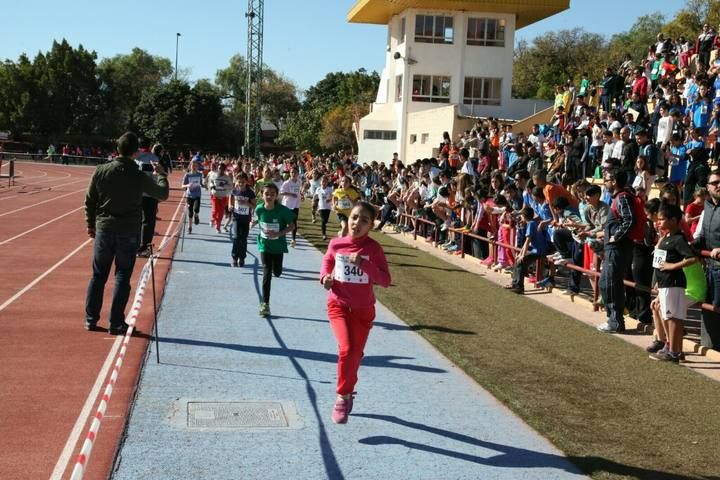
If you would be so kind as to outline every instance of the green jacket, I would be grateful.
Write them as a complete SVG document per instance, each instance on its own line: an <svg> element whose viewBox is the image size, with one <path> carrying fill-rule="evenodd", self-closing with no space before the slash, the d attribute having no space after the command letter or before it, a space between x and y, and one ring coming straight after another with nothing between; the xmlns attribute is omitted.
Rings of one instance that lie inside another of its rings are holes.
<svg viewBox="0 0 720 480"><path fill-rule="evenodd" d="M98 166L90 181L85 200L85 213L87 228L93 228L97 231L110 231L120 233L139 233L142 217L142 193L146 193L159 200L166 200L169 195L169 185L165 176L157 176L157 183L149 176L140 170L132 159L119 157L108 163Z"/></svg>

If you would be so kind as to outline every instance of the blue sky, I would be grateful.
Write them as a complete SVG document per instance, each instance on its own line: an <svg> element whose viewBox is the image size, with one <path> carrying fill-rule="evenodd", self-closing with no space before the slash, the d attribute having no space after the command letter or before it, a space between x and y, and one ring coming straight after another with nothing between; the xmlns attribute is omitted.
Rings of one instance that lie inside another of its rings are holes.
<svg viewBox="0 0 720 480"><path fill-rule="evenodd" d="M190 80L202 78L214 79L216 70L226 67L231 55L246 52L246 0L213 0L199 1L177 0L127 0L120 2L101 0L73 0L65 2L54 0L6 0L2 8L3 25L0 46L0 59L16 59L23 51L32 57L39 51L48 51L54 39L66 38L75 48L79 44L97 52L100 58L127 53L136 46L174 61L176 32L180 32L179 67L188 71ZM349 24L345 16L355 0L265 0L265 21L264 54L265 63L292 80L302 88L311 86L332 71L348 71L363 67L369 70L381 70L383 66L386 35L385 26ZM589 31L608 35L629 29L638 16L660 10L669 18L686 4L684 0L604 0L599 3L593 0L572 0L569 10L518 31L517 38L530 40L546 31L567 28L582 27Z"/></svg>

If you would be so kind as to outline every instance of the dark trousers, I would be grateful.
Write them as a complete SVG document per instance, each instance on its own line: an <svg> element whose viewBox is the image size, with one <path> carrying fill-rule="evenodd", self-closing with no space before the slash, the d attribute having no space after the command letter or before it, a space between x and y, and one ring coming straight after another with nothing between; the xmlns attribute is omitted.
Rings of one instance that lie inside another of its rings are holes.
<svg viewBox="0 0 720 480"><path fill-rule="evenodd" d="M292 241L296 240L297 228L297 223L299 216L299 212L300 210L301 209L297 208L292 210L294 212L295 218L295 225L292 231Z"/></svg>
<svg viewBox="0 0 720 480"><path fill-rule="evenodd" d="M599 284L608 319L608 323L612 326L624 327L625 291L623 282L625 277L625 273L632 258L632 245L628 240L618 245L606 245L604 252L604 261Z"/></svg>
<svg viewBox="0 0 720 480"><path fill-rule="evenodd" d="M139 249L146 249L152 242L155 230L158 204L158 200L151 197L142 197L142 213L141 244Z"/></svg>
<svg viewBox="0 0 720 480"><path fill-rule="evenodd" d="M232 241L232 250L231 254L233 259L237 259L244 261L247 255L247 242L250 226L250 221L248 216L246 221L239 219L237 215L234 215L230 234Z"/></svg>
<svg viewBox="0 0 720 480"><path fill-rule="evenodd" d="M318 210L321 220L321 231L323 236L326 236L326 232L327 226L330 216L330 210L322 209L323 210Z"/></svg>
<svg viewBox="0 0 720 480"><path fill-rule="evenodd" d="M200 197L194 198L187 197L186 200L188 207L188 216L191 220L194 216L199 214L200 206Z"/></svg>
<svg viewBox="0 0 720 480"><path fill-rule="evenodd" d="M539 258L538 254L528 253L522 260L518 260L517 259L512 271L512 286L524 292L524 281L526 274L527 276L529 266ZM537 276L540 277L542 273L538 273Z"/></svg>
<svg viewBox="0 0 720 480"><path fill-rule="evenodd" d="M393 215L395 208L391 203L386 203L382 208L380 212L381 221L378 228L382 229L383 226L388 223L392 223Z"/></svg>
<svg viewBox="0 0 720 480"><path fill-rule="evenodd" d="M709 311L702 309L701 336L701 342L702 346L715 349L720 351L720 313ZM707 302L712 304L716 309L720 309L720 268L712 266L706 269L707 287Z"/></svg>
<svg viewBox="0 0 720 480"><path fill-rule="evenodd" d="M653 252L654 248L639 244L635 244L633 247L632 266L631 264L632 280L639 286L649 289L652 281L653 271L652 264ZM633 315L639 322L651 324L653 320L650 306L651 298L650 292L642 289L628 289L626 293L628 305L631 305L631 311Z"/></svg>
<svg viewBox="0 0 720 480"><path fill-rule="evenodd" d="M583 246L577 243L572 236L572 233L567 229L559 228L555 230L553 237L553 242L557 250L563 258L570 259L575 266L583 266L584 251ZM575 293L579 293L580 289L580 284L582 277L582 273L571 269L570 268L569 275L568 289Z"/></svg>
<svg viewBox="0 0 720 480"><path fill-rule="evenodd" d="M270 299L271 282L272 276L279 277L282 273L283 253L276 254L265 252L261 253L261 258L263 265L263 280L262 285L263 303L269 303Z"/></svg>
<svg viewBox="0 0 720 480"><path fill-rule="evenodd" d="M115 282L111 310L109 320L109 327L119 327L124 323L125 315L124 311L129 298L131 288L130 281L135 263L138 246L138 234L123 234L111 232L97 231L94 243L93 260L92 266L93 273L87 289L86 302L86 321L90 323L97 323L102 308L104 288L108 278L113 262L115 266Z"/></svg>
<svg viewBox="0 0 720 480"><path fill-rule="evenodd" d="M474 238L472 240L472 256L479 259L484 259L488 257L489 253L489 245L487 241ZM472 232L478 235L487 238L487 231L479 229Z"/></svg>

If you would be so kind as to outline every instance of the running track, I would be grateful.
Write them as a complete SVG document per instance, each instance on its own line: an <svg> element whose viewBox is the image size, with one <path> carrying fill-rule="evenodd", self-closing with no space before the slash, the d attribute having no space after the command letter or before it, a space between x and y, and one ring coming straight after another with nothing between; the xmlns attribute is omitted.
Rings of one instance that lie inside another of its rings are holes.
<svg viewBox="0 0 720 480"><path fill-rule="evenodd" d="M100 399L109 370L114 362L122 337L113 337L104 332L86 332L83 327L85 291L91 270L92 242L86 235L83 207L84 193L94 167L66 166L17 162L15 187L0 181L0 413L0 479L68 479ZM107 478L124 426L146 349L152 322L152 296L147 296L137 323L140 335L131 338L126 358L96 441L85 479ZM182 215L180 190L172 189L169 200L160 204L155 241L156 246L176 232ZM170 241L155 268L159 302L175 243ZM112 274L108 282L100 326L106 326L113 282ZM139 258L135 266L133 288L147 260ZM171 188L179 183L179 174L171 178Z"/></svg>

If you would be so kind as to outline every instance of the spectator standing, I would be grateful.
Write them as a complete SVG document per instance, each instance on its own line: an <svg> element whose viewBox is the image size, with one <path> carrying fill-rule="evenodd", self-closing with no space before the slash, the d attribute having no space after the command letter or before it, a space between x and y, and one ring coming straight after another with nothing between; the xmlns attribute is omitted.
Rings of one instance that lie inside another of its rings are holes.
<svg viewBox="0 0 720 480"><path fill-rule="evenodd" d="M707 262L707 302L712 304L716 310L720 310L720 170L715 169L710 175L707 185L709 196L705 203L702 215L702 221L696 234L697 239L695 246L701 249L710 250L710 258ZM703 309L702 313L701 334L701 342L703 346L715 349L720 349L720 313Z"/></svg>
<svg viewBox="0 0 720 480"><path fill-rule="evenodd" d="M609 333L625 331L624 313L625 305L625 293L623 281L631 261L633 253L633 243L629 235L635 220L633 208L634 196L626 190L626 176L618 170L612 170L605 173L604 178L606 188L610 191L612 199L610 211L604 232L604 263L600 279L600 288L607 315L607 322L599 326L598 330Z"/></svg>
<svg viewBox="0 0 720 480"><path fill-rule="evenodd" d="M115 264L115 284L109 322L109 333L115 335L124 334L128 329L124 313L131 289L130 282L136 258L142 217L143 192L159 200L168 199L169 188L164 169L158 164L154 165L157 181L137 169L131 157L138 149L138 138L133 132L127 132L118 139L117 145L120 156L108 163L98 166L90 181L85 200L85 212L88 236L94 238L93 273L87 291L85 314L85 329L92 331L96 330L102 308L104 288L113 263Z"/></svg>
<svg viewBox="0 0 720 480"><path fill-rule="evenodd" d="M147 193L143 193L142 200L142 219L141 242L137 253L141 256L149 256L149 246L152 242L155 230L156 219L158 204L158 200ZM135 162L140 170L146 174L149 178L153 179L154 165L159 163L159 157L153 152L162 150L161 145L155 145L152 151L149 149L150 143L149 139L141 138L139 152L135 159Z"/></svg>

